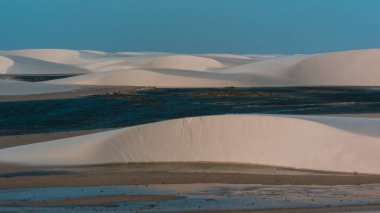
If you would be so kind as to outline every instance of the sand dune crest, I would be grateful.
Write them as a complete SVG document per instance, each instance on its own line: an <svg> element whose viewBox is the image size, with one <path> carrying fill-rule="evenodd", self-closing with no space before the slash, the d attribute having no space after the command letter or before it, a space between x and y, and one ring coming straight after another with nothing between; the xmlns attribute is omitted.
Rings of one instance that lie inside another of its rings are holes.
<svg viewBox="0 0 380 213"><path fill-rule="evenodd" d="M196 56L186 55L171 55L169 56L162 56L152 60L146 63L141 67L146 68L158 68L177 69L192 70L203 71L211 69L215 69L222 68L224 64L222 64L216 60L208 58Z"/></svg>

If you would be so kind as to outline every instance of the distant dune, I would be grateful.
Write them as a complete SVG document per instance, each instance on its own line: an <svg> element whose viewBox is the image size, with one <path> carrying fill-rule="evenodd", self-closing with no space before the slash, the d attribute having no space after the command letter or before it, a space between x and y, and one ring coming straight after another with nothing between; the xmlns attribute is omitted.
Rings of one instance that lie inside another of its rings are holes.
<svg viewBox="0 0 380 213"><path fill-rule="evenodd" d="M0 56L0 74L2 74L6 73L9 68L14 64L14 61L6 57L4 57Z"/></svg>
<svg viewBox="0 0 380 213"><path fill-rule="evenodd" d="M216 60L213 59L196 56L186 55L171 55L169 56L162 56L148 62L143 65L143 67L148 68L158 68L177 69L192 70L199 71L203 71L211 69L216 69L224 67L224 65Z"/></svg>
<svg viewBox="0 0 380 213"><path fill-rule="evenodd" d="M380 156L377 152L380 148L380 119L340 117L308 116L241 115L221 115L186 118L166 121L109 131L46 142L9 148L0 150L0 163L17 163L35 165L85 165L115 163L150 162L209 162L258 164L306 169L330 171L369 173L380 174Z"/></svg>
<svg viewBox="0 0 380 213"><path fill-rule="evenodd" d="M293 66L288 73L289 80L293 85L301 82L306 85L313 84L326 86L330 85L347 86L380 86L380 49L374 49L370 50L349 51L332 53L317 55L302 61Z"/></svg>
<svg viewBox="0 0 380 213"><path fill-rule="evenodd" d="M250 86L249 82L245 82L228 74L218 74L207 72L202 72L185 70L161 69L146 70L140 69L126 69L128 70L109 71L107 72L97 73L61 79L48 81L48 83L55 84L80 85L84 85L131 86L160 87L164 88L183 87L191 88L196 87L206 88L213 87L229 87L237 85L244 86Z"/></svg>
<svg viewBox="0 0 380 213"><path fill-rule="evenodd" d="M30 75L43 75L43 74L47 75L68 74L85 74L89 72L88 70L82 68L69 65L65 64L62 64L46 61L19 56L3 56L0 59L0 63L6 62L4 66L4 64L0 66L0 74L7 74ZM6 57L6 60L2 59Z"/></svg>
<svg viewBox="0 0 380 213"><path fill-rule="evenodd" d="M299 55L287 56L275 55L271 56L263 55L202 54L194 55L178 55L170 53L145 52L139 53L132 52L110 53L87 50L28 50L6 51L0 52L0 74L20 74L29 75L42 74L46 75L67 74L85 74L80 76L56 80L47 82L53 84L138 86L163 87L269 87L294 86L380 86L380 49L359 50L310 55Z"/></svg>
<svg viewBox="0 0 380 213"><path fill-rule="evenodd" d="M29 49L25 50L21 50L7 51L6 54L10 55L27 57L44 61L66 64L79 64L88 62L92 59L103 56L105 55L101 52L95 51L80 51L74 50L54 49Z"/></svg>
<svg viewBox="0 0 380 213"><path fill-rule="evenodd" d="M262 80L256 83L262 86L380 86L380 49L371 49L369 50L362 50L338 52L332 53L312 55L283 56L259 62L255 62L229 68L221 72L227 73L234 73L238 75L242 73L253 75L252 81L262 78Z"/></svg>
<svg viewBox="0 0 380 213"><path fill-rule="evenodd" d="M259 60L249 59L239 60L235 66L232 66L222 59L217 63L217 58L205 60L204 56L200 57L190 56L162 56L142 64L135 64L131 69L141 68L150 70L151 72L146 72L146 81L139 81L140 86L171 87L173 86L182 87L178 83L171 80L181 75L184 83L183 87L207 87L220 86L220 84L214 84L212 80L202 79L202 73L199 78L189 78L185 80L188 76L184 71L172 72L173 77L158 82L153 80L151 73L154 73L157 68L164 69L179 69L191 71L197 71L206 72L205 76L209 76L213 79L224 79L227 83L223 85L239 87L280 86L380 86L380 49L367 50L350 51L313 55L281 56ZM107 78L107 85L112 84L111 78L116 78L116 73L109 73L111 77ZM127 80L121 85L137 85L133 80ZM78 84L78 80L73 79L69 80L62 80L66 83ZM102 85L102 81L97 81L96 85ZM83 77L79 77L82 82L86 82ZM86 76L90 79L95 78L90 75ZM117 84L122 84L118 79ZM223 66L229 66L224 69Z"/></svg>
<svg viewBox="0 0 380 213"><path fill-rule="evenodd" d="M200 56L209 57L221 58L236 59L250 60L251 58L247 56L243 55L229 54L199 54Z"/></svg>

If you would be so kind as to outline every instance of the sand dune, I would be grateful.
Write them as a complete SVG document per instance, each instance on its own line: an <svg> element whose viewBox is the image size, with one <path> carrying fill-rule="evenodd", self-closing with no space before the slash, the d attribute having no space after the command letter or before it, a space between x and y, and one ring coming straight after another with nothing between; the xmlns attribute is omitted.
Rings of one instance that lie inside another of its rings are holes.
<svg viewBox="0 0 380 213"><path fill-rule="evenodd" d="M215 73L181 70L162 70L156 69L152 70L134 69L129 69L125 70L122 70L97 73L49 81L46 82L56 84L91 85L104 85L127 86L135 86L158 87L166 88L175 87L201 87L205 88L210 87L228 87L236 85L245 86L250 86L249 82L245 82L229 74L219 74Z"/></svg>
<svg viewBox="0 0 380 213"><path fill-rule="evenodd" d="M214 87L227 86L244 87L249 86L253 87L266 86L276 87L277 86L380 86L380 49L369 50L349 51L315 55L281 56L255 61L255 59L247 60L246 64L240 60L237 65L233 66L233 59L221 59L218 61L215 59L208 59L192 56L163 56L148 62L142 63L146 58L139 62L139 56L134 56L130 62L119 61L119 65L124 64L129 69L138 69L142 67L150 72L145 71L146 76L144 81L142 76L138 81L133 81L135 74L131 74L130 79L122 77L126 81L122 82L115 77L121 73L137 73L130 71L110 73L106 83L99 81L95 84L100 85L104 84L108 85L112 84L112 78L116 80L115 84L119 85L142 86L169 87ZM160 78L160 82L156 80L156 68L169 70L174 68L183 70L185 71L169 72L172 74L166 74L166 78ZM91 81L99 76L95 76L87 75L88 80L84 80L84 77L79 78L81 82ZM211 79L221 79L229 83L217 84ZM193 71L198 71L200 75L195 78L188 78L189 75L193 76ZM78 80L72 79L64 82L78 84ZM181 76L181 83L172 82ZM122 66L115 66L114 69L118 68L122 68ZM222 70L222 66L230 66Z"/></svg>
<svg viewBox="0 0 380 213"><path fill-rule="evenodd" d="M143 65L144 68L157 68L178 69L191 70L200 71L204 71L206 70L222 68L224 65L221 63L213 59L196 56L186 55L171 55L169 56L162 56L150 61Z"/></svg>
<svg viewBox="0 0 380 213"><path fill-rule="evenodd" d="M0 80L0 96L19 95L26 95L39 94L50 93L61 92L72 91L79 88L74 86L64 85L55 85L43 83L32 82L28 82L9 80Z"/></svg>
<svg viewBox="0 0 380 213"><path fill-rule="evenodd" d="M83 165L113 163L148 162L221 162L259 164L306 169L346 172L375 173L380 174L380 156L377 152L380 148L380 119L309 116L239 115L220 115L188 118L172 120L69 138L41 143L8 148L0 150L0 163L17 163L35 165Z"/></svg>
<svg viewBox="0 0 380 213"><path fill-rule="evenodd" d="M79 51L75 50L55 49L28 49L26 50L20 50L8 51L4 53L8 55L19 56L36 59L50 62L66 64L78 64L85 63L90 61L90 59L97 58L96 56L103 55L102 52L92 51Z"/></svg>
<svg viewBox="0 0 380 213"><path fill-rule="evenodd" d="M120 53L109 53L86 50L77 51L67 50L29 50L3 51L0 55L0 73L7 74L88 74L83 76L49 82L54 84L117 85L163 87L223 87L227 86L242 87L260 87L297 86L380 86L380 49L370 49L364 50L348 51L311 55L277 56L255 55L249 56L243 55L217 54L179 55L164 53L145 52L139 53L130 52Z"/></svg>
<svg viewBox="0 0 380 213"><path fill-rule="evenodd" d="M224 73L237 73L235 74L243 73L250 74L265 75L273 78L280 77L285 77L287 73L292 69L292 67L308 58L313 57L313 55L303 55L301 56L283 56L274 58L270 58L266 60L261 61L257 61L238 66L228 68L220 71Z"/></svg>
<svg viewBox="0 0 380 213"><path fill-rule="evenodd" d="M241 73L250 74L257 78L262 78L261 85L266 86L380 86L380 49L370 49L368 50L347 51L315 55L301 55L286 57L277 57L273 59L264 61L251 63L226 69L221 71L225 73L234 73L238 75Z"/></svg>
<svg viewBox="0 0 380 213"><path fill-rule="evenodd" d="M6 56L0 56L0 74L21 74L30 75L45 74L49 75L62 74L82 74L90 72L85 69L69 65L56 63L35 59L19 56L12 56L8 55Z"/></svg>
<svg viewBox="0 0 380 213"><path fill-rule="evenodd" d="M321 85L358 86L380 86L380 49L374 49L368 50L349 51L332 53L317 55L297 63L288 73L289 81L293 84L297 84L301 82L306 85L314 84L315 85Z"/></svg>
<svg viewBox="0 0 380 213"><path fill-rule="evenodd" d="M113 54L109 55L106 57L86 63L78 65L78 67L81 67L92 71L93 72L102 72L119 70L124 69L138 69L142 67L145 67L145 64L163 55L152 54L148 53L142 53L139 55L127 55L116 53L118 54Z"/></svg>
<svg viewBox="0 0 380 213"><path fill-rule="evenodd" d="M251 58L245 55L228 54L199 54L199 56L208 57L222 58L237 59L250 60Z"/></svg>
<svg viewBox="0 0 380 213"><path fill-rule="evenodd" d="M14 64L14 61L8 58L0 56L0 74L5 73L6 73L9 68Z"/></svg>
<svg viewBox="0 0 380 213"><path fill-rule="evenodd" d="M132 63L130 63L123 58L113 57L109 57L109 58L97 60L92 62L79 65L79 67L89 70L91 70L93 72L102 72L118 70L125 69L131 69L137 67L137 66Z"/></svg>

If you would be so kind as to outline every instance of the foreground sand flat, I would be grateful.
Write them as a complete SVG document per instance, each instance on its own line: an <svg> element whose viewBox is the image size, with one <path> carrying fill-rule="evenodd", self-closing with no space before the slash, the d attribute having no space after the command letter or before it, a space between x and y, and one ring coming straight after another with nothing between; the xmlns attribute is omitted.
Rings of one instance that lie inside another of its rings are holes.
<svg viewBox="0 0 380 213"><path fill-rule="evenodd" d="M207 116L178 119L143 125L91 134L41 143L8 148L0 150L0 163L11 163L50 166L64 166L143 162L208 162L256 164L305 169L341 172L352 172L376 174L380 173L378 165L380 159L378 154L380 119L340 117L321 116L253 115L231 115Z"/></svg>
<svg viewBox="0 0 380 213"><path fill-rule="evenodd" d="M92 167L43 168L35 168L31 171L0 174L0 186L3 190L0 196L0 211L15 211L19 209L42 212L52 210L65 212L69 208L76 211L100 210L107 211L111 210L123 211L127 209L136 210L146 206L152 211L166 210L185 211L214 210L213 212L223 212L227 209L234 210L245 210L242 212L260 212L262 208L270 212L278 212L296 210L300 212L340 211L345 212L349 210L379 210L378 204L379 176L351 174L330 173L296 170L282 168L224 164L132 164L128 165L112 165ZM229 173L234 170L247 173ZM61 171L75 172L57 174ZM49 170L57 172L49 174Z"/></svg>
<svg viewBox="0 0 380 213"><path fill-rule="evenodd" d="M276 185L342 185L375 184L380 183L380 175L365 175L349 173L342 173L326 172L307 170L299 170L288 168L254 165L215 163L136 163L132 164L118 164L74 167L50 167L15 165L4 164L0 165L1 170L0 175L0 189L23 188L50 187L69 187L126 185L169 184L219 183L232 184L253 184Z"/></svg>

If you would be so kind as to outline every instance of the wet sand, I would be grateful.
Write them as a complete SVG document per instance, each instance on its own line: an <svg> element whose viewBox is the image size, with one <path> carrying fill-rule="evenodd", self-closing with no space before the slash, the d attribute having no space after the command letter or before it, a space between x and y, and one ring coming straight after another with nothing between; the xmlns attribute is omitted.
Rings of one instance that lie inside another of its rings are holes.
<svg viewBox="0 0 380 213"><path fill-rule="evenodd" d="M380 175L367 175L336 173L317 172L280 168L260 166L247 166L240 168L239 165L225 165L227 173L223 171L223 164L212 164L202 163L196 164L182 163L166 164L166 167L154 166L159 164L149 164L115 165L88 167L56 168L28 167L9 165L4 165L0 166L0 189L30 188L43 187L77 187L90 186L133 185L166 184L218 183L235 184L253 184L276 185L351 185L380 183ZM233 166L237 169L232 170Z"/></svg>
<svg viewBox="0 0 380 213"><path fill-rule="evenodd" d="M153 211L190 212L305 212L364 212L380 210L378 193L380 185L342 186L309 186L305 185L299 186L249 185L219 184L203 184L167 185L160 184L156 185L134 185L83 187L53 188L43 189L39 188L29 189L7 190L3 191L0 206L0 210L18 210L22 208L26 210L44 210L40 212L50 212L52 208L66 212L70 209L76 212L89 211L114 211L121 212L143 210Z"/></svg>
<svg viewBox="0 0 380 213"><path fill-rule="evenodd" d="M241 213L319 213L323 212L328 213L338 212L351 213L372 213L379 212L380 210L380 205L364 205L362 206L358 205L354 205L352 206L342 206L332 207L326 206L328 207L314 208L300 208L278 209L274 209L252 210L229 210L223 211L224 210L208 211L206 212L210 213L232 213L236 212ZM177 212L179 213L183 213L198 212L200 211L185 211L181 212Z"/></svg>
<svg viewBox="0 0 380 213"><path fill-rule="evenodd" d="M184 197L169 195L110 195L108 196L96 196L88 197L70 198L61 200L43 201L35 201L19 200L12 202L4 203L0 203L0 206L14 207L31 206L47 207L56 206L60 206L81 205L85 206L94 205L99 205L112 207L112 202L141 202L164 201L180 199Z"/></svg>

